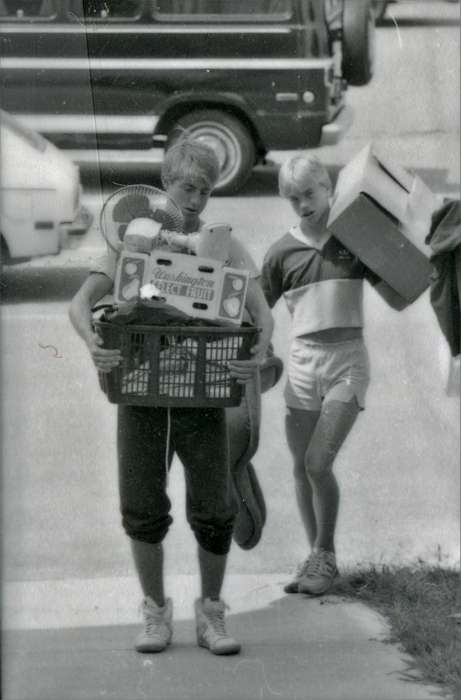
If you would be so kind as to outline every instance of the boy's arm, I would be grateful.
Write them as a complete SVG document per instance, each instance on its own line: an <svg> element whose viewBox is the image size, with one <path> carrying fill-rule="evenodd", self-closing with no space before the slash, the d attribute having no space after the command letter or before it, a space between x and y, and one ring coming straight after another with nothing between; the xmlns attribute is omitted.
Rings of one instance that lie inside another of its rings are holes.
<svg viewBox="0 0 461 700"><path fill-rule="evenodd" d="M269 345L273 330L274 325L271 312L265 298L257 279L250 277L248 288L246 302L246 308L255 326L261 329L257 342L250 350L252 357L250 360L237 360L229 363L230 375L240 383L244 384L253 380L258 367L264 361Z"/></svg>
<svg viewBox="0 0 461 700"><path fill-rule="evenodd" d="M282 295L283 294L281 265L279 257L272 247L267 253L264 258L259 281L263 293L270 308L273 308Z"/></svg>
<svg viewBox="0 0 461 700"><path fill-rule="evenodd" d="M100 299L112 290L113 282L109 277L102 273L92 273L85 281L72 300L69 311L69 318L75 330L85 342L96 366L100 371L109 372L120 363L121 359L120 351L116 349L104 349L101 337L94 331L92 321L92 308Z"/></svg>
<svg viewBox="0 0 461 700"><path fill-rule="evenodd" d="M261 363L265 358L272 335L274 327L273 317L258 280L254 278L250 278L248 288L246 303L246 307L256 327L261 328L261 330L257 344L251 350L255 360Z"/></svg>

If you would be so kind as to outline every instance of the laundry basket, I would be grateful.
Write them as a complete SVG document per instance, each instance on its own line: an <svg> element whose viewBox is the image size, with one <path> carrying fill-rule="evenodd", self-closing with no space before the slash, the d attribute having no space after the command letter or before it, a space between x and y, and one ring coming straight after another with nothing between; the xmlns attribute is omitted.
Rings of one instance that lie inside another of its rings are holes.
<svg viewBox="0 0 461 700"><path fill-rule="evenodd" d="M120 365L108 373L98 372L100 386L111 403L137 405L200 407L213 406L238 406L242 397L242 386L229 376L228 361L250 358L249 350L256 342L259 330L251 325L244 325L240 327L208 326L165 326L128 324L124 325L95 319L94 327L103 339L105 348L119 348L123 357Z"/></svg>

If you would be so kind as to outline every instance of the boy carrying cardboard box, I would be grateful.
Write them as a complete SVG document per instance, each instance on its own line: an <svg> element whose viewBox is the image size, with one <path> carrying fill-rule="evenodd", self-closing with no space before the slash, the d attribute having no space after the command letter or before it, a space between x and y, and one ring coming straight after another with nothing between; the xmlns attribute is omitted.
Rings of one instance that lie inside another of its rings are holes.
<svg viewBox="0 0 461 700"><path fill-rule="evenodd" d="M424 242L432 212L438 207L438 200L420 178L408 172L398 165L377 154L376 150L370 143L354 159L341 170L336 186L327 223L328 230L339 240L371 270L407 301L411 303L429 286L432 267L428 259L430 251ZM379 285L375 288L380 291Z"/></svg>

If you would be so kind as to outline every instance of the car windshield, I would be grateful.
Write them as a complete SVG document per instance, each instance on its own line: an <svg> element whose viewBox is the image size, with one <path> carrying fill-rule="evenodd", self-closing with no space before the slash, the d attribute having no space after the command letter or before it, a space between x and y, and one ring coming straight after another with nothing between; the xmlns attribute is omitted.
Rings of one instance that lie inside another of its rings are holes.
<svg viewBox="0 0 461 700"><path fill-rule="evenodd" d="M4 111L0 109L0 126L4 125L13 132L17 134L21 138L26 140L32 147L40 152L44 152L46 150L48 142L39 134L30 130L21 124L10 115Z"/></svg>

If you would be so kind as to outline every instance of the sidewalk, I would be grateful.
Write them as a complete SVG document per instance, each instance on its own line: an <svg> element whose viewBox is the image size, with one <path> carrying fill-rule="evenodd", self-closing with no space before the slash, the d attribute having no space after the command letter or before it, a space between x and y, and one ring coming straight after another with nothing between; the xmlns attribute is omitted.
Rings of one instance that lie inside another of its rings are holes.
<svg viewBox="0 0 461 700"><path fill-rule="evenodd" d="M276 575L228 575L224 596L231 607L228 614L228 628L242 643L242 654L232 657L216 657L196 645L192 611L196 582L193 576L166 577L168 590L174 600L175 620L173 645L160 655L139 655L133 649L133 640L139 628L139 592L135 578L35 581L5 584L3 594L3 700L64 700L109 698L119 700L270 700L433 700L441 695L438 689L422 684L410 670L411 660L403 656L396 645L388 643L388 630L383 619L364 605L333 596L314 599L302 596L286 596L282 590L283 577Z"/></svg>

